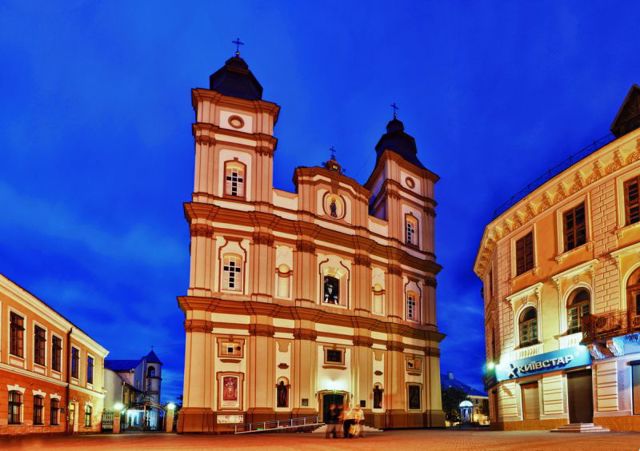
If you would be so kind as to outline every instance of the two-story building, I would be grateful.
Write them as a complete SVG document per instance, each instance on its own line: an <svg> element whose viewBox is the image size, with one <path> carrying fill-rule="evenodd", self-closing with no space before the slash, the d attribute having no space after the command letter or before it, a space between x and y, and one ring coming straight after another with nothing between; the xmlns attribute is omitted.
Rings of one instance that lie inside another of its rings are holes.
<svg viewBox="0 0 640 451"><path fill-rule="evenodd" d="M492 426L505 429L552 429L571 423L595 423L607 428L640 430L640 242L640 87L633 86L611 126L612 135L603 146L578 160L518 200L494 218L484 232L473 270L484 282L484 293L487 369Z"/></svg>
<svg viewBox="0 0 640 451"><path fill-rule="evenodd" d="M0 274L0 434L99 432L104 399L103 382L103 363L108 351L80 329L41 300Z"/></svg>
<svg viewBox="0 0 640 451"><path fill-rule="evenodd" d="M193 89L195 156L195 180L192 200L183 205L191 236L190 280L187 295L177 298L185 317L186 340L183 407L179 414L178 432L218 432L256 422L325 415L330 404L360 405L365 411L367 423L384 428L443 426L440 389L440 341L444 338L436 326L436 275L440 269L434 253L435 182L439 179L418 160L415 139L405 132L403 123L394 117L376 147L376 166L364 186L346 175L334 157L319 167L298 167L294 173L295 193L273 188L274 155L277 141L273 134L280 106L262 99L262 87L238 53L210 77L210 89Z"/></svg>

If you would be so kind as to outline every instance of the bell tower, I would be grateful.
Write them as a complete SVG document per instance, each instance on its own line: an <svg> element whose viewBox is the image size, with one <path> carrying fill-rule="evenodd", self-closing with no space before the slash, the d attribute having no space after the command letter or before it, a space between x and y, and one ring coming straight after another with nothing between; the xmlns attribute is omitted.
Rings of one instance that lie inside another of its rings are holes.
<svg viewBox="0 0 640 451"><path fill-rule="evenodd" d="M192 90L192 104L195 111L195 122L192 127L195 144L195 173L192 200L184 205L185 215L190 227L190 279L187 293L190 301L179 301L185 317L186 346L183 409L180 416L178 430L182 432L213 432L216 406L213 394L217 383L211 375L215 368L212 307L221 297L235 296L239 298L252 292L270 293L273 276L251 277L259 264L269 263L270 249L266 240L255 239L251 243L214 234L214 221L223 214L230 223L234 218L251 216L254 220L254 238L270 235L267 225L261 224L259 218L272 212L273 157L277 142L273 132L280 106L262 99L262 87L238 51L209 77L209 89L197 88ZM227 253L220 250L219 242L223 242ZM228 276L223 278L217 276L223 272Z"/></svg>

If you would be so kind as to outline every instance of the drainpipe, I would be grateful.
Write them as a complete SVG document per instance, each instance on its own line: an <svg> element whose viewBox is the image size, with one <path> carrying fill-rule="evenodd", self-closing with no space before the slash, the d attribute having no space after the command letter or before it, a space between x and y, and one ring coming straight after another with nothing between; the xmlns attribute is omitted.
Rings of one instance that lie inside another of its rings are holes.
<svg viewBox="0 0 640 451"><path fill-rule="evenodd" d="M67 333L66 348L66 393L66 425L67 433L69 434L73 432L73 430L69 430L69 415L70 393L70 384L71 376L70 372L71 350L71 336L73 329L71 327ZM74 416L75 414L75 408L74 410Z"/></svg>

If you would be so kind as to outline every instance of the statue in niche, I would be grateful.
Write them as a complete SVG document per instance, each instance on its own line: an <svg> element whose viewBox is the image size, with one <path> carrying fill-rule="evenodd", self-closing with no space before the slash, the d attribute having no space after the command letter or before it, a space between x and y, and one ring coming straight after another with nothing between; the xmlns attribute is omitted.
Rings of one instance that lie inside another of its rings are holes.
<svg viewBox="0 0 640 451"><path fill-rule="evenodd" d="M329 276L325 276L323 286L323 302L326 303L335 305L339 304L339 280L335 277Z"/></svg>

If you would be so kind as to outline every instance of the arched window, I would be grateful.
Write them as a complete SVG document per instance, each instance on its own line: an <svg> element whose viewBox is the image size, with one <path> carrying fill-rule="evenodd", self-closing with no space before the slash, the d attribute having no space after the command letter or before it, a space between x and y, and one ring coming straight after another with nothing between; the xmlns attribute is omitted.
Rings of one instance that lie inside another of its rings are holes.
<svg viewBox="0 0 640 451"><path fill-rule="evenodd" d="M85 409L85 419L84 426L88 428L92 426L92 406L86 404Z"/></svg>
<svg viewBox="0 0 640 451"><path fill-rule="evenodd" d="M232 161L227 161L225 164L225 195L245 198L245 165L236 160Z"/></svg>
<svg viewBox="0 0 640 451"><path fill-rule="evenodd" d="M520 346L522 347L534 344L538 342L537 312L534 307L528 307L520 314L519 323L519 330Z"/></svg>
<svg viewBox="0 0 640 451"><path fill-rule="evenodd" d="M22 408L23 402L22 397L22 393L16 390L11 390L13 391L9 391L8 402L8 424L22 424Z"/></svg>
<svg viewBox="0 0 640 451"><path fill-rule="evenodd" d="M150 378L154 378L155 376L155 367L151 366L149 366L147 372L147 377Z"/></svg>
<svg viewBox="0 0 640 451"><path fill-rule="evenodd" d="M413 321L417 321L418 316L417 307L417 301L418 297L416 293L412 291L408 291L406 298L406 316L407 320Z"/></svg>
<svg viewBox="0 0 640 451"><path fill-rule="evenodd" d="M372 313L382 315L384 312L384 290L380 284L375 284L373 287L373 298Z"/></svg>
<svg viewBox="0 0 640 451"><path fill-rule="evenodd" d="M44 412L44 398L36 394L33 399L33 425L43 425L44 423L43 410Z"/></svg>
<svg viewBox="0 0 640 451"><path fill-rule="evenodd" d="M59 421L60 403L59 399L55 398L52 398L50 404L50 423L52 426L55 425L59 425Z"/></svg>
<svg viewBox="0 0 640 451"><path fill-rule="evenodd" d="M628 278L627 289L627 303L629 314L632 319L632 325L636 326L640 321L640 320L635 317L640 317L640 267L633 272L633 274Z"/></svg>
<svg viewBox="0 0 640 451"><path fill-rule="evenodd" d="M276 385L277 391L277 408L287 408L289 404L289 388L288 383L287 385L283 379Z"/></svg>
<svg viewBox="0 0 640 451"><path fill-rule="evenodd" d="M222 290L235 291L242 291L242 260L240 256L233 254L228 254L223 257L222 280Z"/></svg>
<svg viewBox="0 0 640 451"><path fill-rule="evenodd" d="M418 221L416 217L411 214L405 214L405 240L406 244L418 246Z"/></svg>
<svg viewBox="0 0 640 451"><path fill-rule="evenodd" d="M590 294L588 290L584 288L578 288L569 297L567 305L567 333L571 334L579 332L582 330L582 317L590 314Z"/></svg>
<svg viewBox="0 0 640 451"><path fill-rule="evenodd" d="M340 304L340 283L338 278L331 276L324 276L323 283L323 303L333 304L337 305Z"/></svg>

